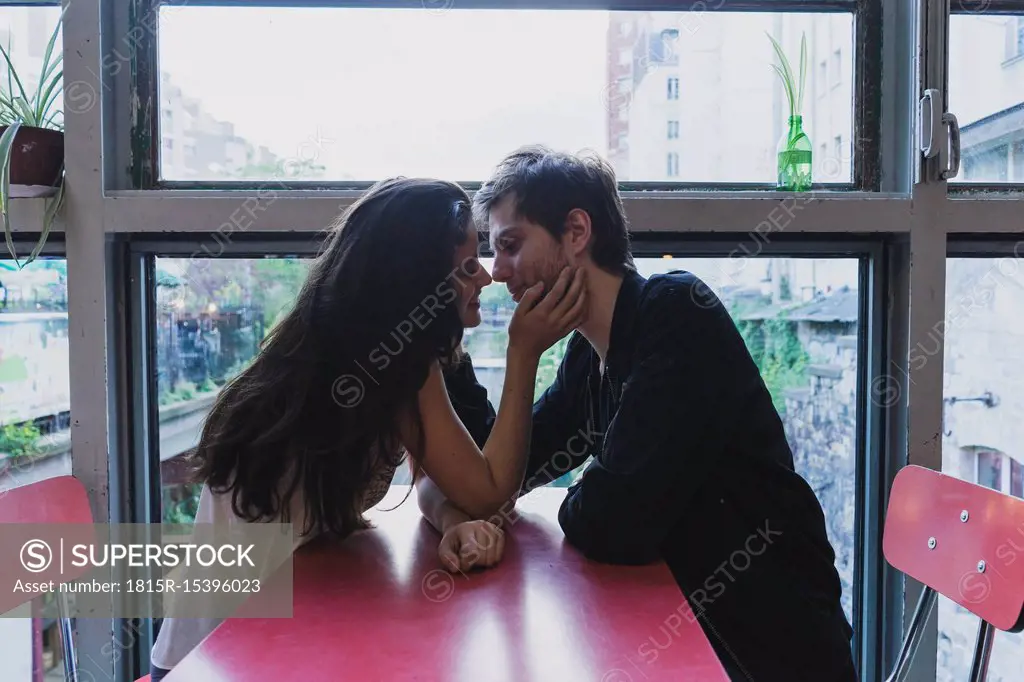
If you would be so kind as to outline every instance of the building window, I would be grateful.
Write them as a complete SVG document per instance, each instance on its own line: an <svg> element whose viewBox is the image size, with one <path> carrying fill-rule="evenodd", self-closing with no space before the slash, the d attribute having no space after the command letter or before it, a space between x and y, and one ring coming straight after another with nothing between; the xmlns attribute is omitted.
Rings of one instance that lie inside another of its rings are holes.
<svg viewBox="0 0 1024 682"><path fill-rule="evenodd" d="M819 84L818 91L819 97L824 95L828 88L828 59L823 59L819 65L819 75L818 73Z"/></svg>
<svg viewBox="0 0 1024 682"><path fill-rule="evenodd" d="M668 123L668 131L667 133L668 139L679 139L679 121L675 120L669 120Z"/></svg>
<svg viewBox="0 0 1024 682"><path fill-rule="evenodd" d="M843 147L842 136L841 135L834 137L834 158L838 160L843 158Z"/></svg>
<svg viewBox="0 0 1024 682"><path fill-rule="evenodd" d="M627 66L631 64L632 60L632 50L629 48L624 48L619 50L619 66Z"/></svg>
<svg viewBox="0 0 1024 682"><path fill-rule="evenodd" d="M842 49L836 49L832 56L830 84L832 88L836 88L841 84L842 76Z"/></svg>
<svg viewBox="0 0 1024 682"><path fill-rule="evenodd" d="M977 483L981 485L997 491L1001 491L1002 474L1002 454L994 451L987 451L983 450L978 452L977 466Z"/></svg>
<svg viewBox="0 0 1024 682"><path fill-rule="evenodd" d="M679 155L675 152L669 152L667 158L667 175L670 177L677 177L679 174Z"/></svg>
<svg viewBox="0 0 1024 682"><path fill-rule="evenodd" d="M667 81L667 98L670 100L679 100L679 79L676 77L670 77Z"/></svg>
<svg viewBox="0 0 1024 682"><path fill-rule="evenodd" d="M1014 459L1010 458L1010 494L1019 498L1024 498L1024 465Z"/></svg>
<svg viewBox="0 0 1024 682"><path fill-rule="evenodd" d="M1024 16L1009 17L1005 24L1006 29L1005 38L1005 55L1004 59L1007 61L1015 59L1024 55Z"/></svg>

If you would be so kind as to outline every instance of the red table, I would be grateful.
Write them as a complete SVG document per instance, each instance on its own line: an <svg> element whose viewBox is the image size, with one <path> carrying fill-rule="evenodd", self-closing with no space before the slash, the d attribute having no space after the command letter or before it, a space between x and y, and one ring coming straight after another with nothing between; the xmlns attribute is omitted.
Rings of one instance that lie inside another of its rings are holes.
<svg viewBox="0 0 1024 682"><path fill-rule="evenodd" d="M632 682L729 681L710 645L664 564L639 567L607 566L587 560L565 542L555 516L566 489L541 488L519 501L518 513L508 524L504 560L495 568L452 575L441 569L436 554L439 536L419 515L414 491L398 510L390 511L409 488L395 486L379 507L367 514L377 527L342 541L314 541L294 554L294 618L228 619L166 677L166 682L235 682L261 680L325 680L459 682Z"/></svg>

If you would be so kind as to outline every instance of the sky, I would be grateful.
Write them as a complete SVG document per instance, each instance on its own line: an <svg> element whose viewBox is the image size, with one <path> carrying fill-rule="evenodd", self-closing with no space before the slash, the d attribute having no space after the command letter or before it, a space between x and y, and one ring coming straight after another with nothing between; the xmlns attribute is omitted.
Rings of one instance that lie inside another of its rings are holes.
<svg viewBox="0 0 1024 682"><path fill-rule="evenodd" d="M163 7L160 18L160 66L187 95L197 97L210 114L236 124L236 132L254 143L265 144L282 158L314 158L327 168L327 177L378 178L396 174L436 176L459 181L485 177L497 159L523 143L544 143L573 152L588 148L605 154L605 105L607 12L573 11L522 11L208 8L210 7Z"/></svg>

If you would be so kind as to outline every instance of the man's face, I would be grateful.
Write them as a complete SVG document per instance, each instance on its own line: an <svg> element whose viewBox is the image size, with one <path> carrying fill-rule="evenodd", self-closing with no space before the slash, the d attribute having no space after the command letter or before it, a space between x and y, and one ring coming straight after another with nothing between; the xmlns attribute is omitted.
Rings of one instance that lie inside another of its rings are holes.
<svg viewBox="0 0 1024 682"><path fill-rule="evenodd" d="M545 294L555 284L562 269L570 264L563 245L543 227L516 215L514 209L514 197L510 195L493 204L489 218L490 243L495 255L492 276L495 281L505 283L514 300L518 303L526 290L538 282L543 282Z"/></svg>

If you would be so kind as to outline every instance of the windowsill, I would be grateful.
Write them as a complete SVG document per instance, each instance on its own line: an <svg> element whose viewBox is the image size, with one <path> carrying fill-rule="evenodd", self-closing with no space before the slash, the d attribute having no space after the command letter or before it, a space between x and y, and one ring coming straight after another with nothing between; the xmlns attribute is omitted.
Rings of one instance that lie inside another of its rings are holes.
<svg viewBox="0 0 1024 682"><path fill-rule="evenodd" d="M960 182L950 182L948 186L948 199L953 200L1008 200L1019 201L1024 199L1024 183L975 183L959 181Z"/></svg>
<svg viewBox="0 0 1024 682"><path fill-rule="evenodd" d="M31 185L23 185L11 184L9 190L9 195L12 199L27 198L44 198L54 196L59 188L51 186Z"/></svg>
<svg viewBox="0 0 1024 682"><path fill-rule="evenodd" d="M1018 63L1024 62L1024 53L1003 60L1000 65L1004 68L1006 68Z"/></svg>
<svg viewBox="0 0 1024 682"><path fill-rule="evenodd" d="M32 198L17 198L12 200L10 214L11 227L14 232L27 233L40 233L43 229L47 206L47 203L53 203L46 197L34 197ZM66 208L66 203L65 208L55 217L50 232L64 232L64 221L61 215Z"/></svg>

